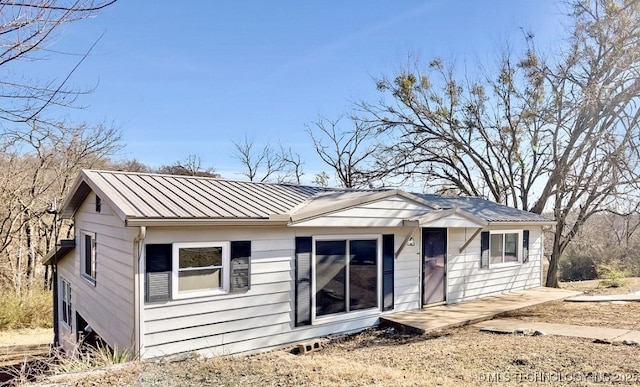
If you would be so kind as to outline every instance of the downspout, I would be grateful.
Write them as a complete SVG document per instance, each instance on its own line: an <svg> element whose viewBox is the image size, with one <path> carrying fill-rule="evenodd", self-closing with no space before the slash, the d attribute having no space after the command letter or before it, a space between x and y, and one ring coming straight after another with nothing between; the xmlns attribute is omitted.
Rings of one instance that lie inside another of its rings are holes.
<svg viewBox="0 0 640 387"><path fill-rule="evenodd" d="M540 227L541 235L541 244L539 249L540 251L540 274L539 278L540 282L540 286L545 286L545 282L543 281L544 275L544 270L545 248L545 241L544 237L545 235L545 231L544 227L546 226L542 226Z"/></svg>
<svg viewBox="0 0 640 387"><path fill-rule="evenodd" d="M48 211L48 212L53 214L54 220L53 219L54 237L54 254L52 266L52 278L53 284L52 288L53 310L53 328L54 332L53 347L56 348L60 347L59 319L58 294L58 269L57 265L58 257L58 232L57 228L58 216L56 201L54 198L52 209Z"/></svg>
<svg viewBox="0 0 640 387"><path fill-rule="evenodd" d="M59 330L59 322L58 299L58 286L57 263L57 250L54 253L54 258L52 266L53 296L53 327L54 332L53 347L57 349L60 345Z"/></svg>
<svg viewBox="0 0 640 387"><path fill-rule="evenodd" d="M142 305L140 298L142 293L140 289L141 284L140 277L140 260L142 256L142 251L143 241L146 236L146 226L140 226L138 234L134 239L133 243L134 271L134 325L134 347L136 350L136 355L140 357L142 349L142 343L141 339L142 335L141 323Z"/></svg>

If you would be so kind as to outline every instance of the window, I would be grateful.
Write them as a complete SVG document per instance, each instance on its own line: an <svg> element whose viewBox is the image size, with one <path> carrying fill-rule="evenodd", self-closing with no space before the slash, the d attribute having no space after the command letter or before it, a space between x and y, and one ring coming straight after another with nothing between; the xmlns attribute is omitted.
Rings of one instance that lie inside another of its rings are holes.
<svg viewBox="0 0 640 387"><path fill-rule="evenodd" d="M314 289L315 295L314 300L315 316L318 317L373 308L377 308L379 304L379 262L381 251L379 237L358 237L350 239L319 238L315 240L315 249L314 253L315 263Z"/></svg>
<svg viewBox="0 0 640 387"><path fill-rule="evenodd" d="M229 292L239 292L248 291L251 286L251 241L232 241L230 242L155 244L146 244L145 253L145 301L149 303L154 302L166 302L173 299L221 294Z"/></svg>
<svg viewBox="0 0 640 387"><path fill-rule="evenodd" d="M521 231L491 231L489 239L489 249L490 265L506 263L516 263L520 262L520 250L519 248L521 239Z"/></svg>
<svg viewBox="0 0 640 387"><path fill-rule="evenodd" d="M101 199L100 197L96 195L95 202L95 212L100 213L101 211Z"/></svg>
<svg viewBox="0 0 640 387"><path fill-rule="evenodd" d="M81 264L82 268L82 276L86 279L95 284L96 278L96 237L95 233L83 232L81 234L82 242L82 260Z"/></svg>
<svg viewBox="0 0 640 387"><path fill-rule="evenodd" d="M229 266L229 242L220 242L218 243L174 243L172 256L173 266L172 294L174 298L181 298L225 292L229 291L229 274L227 273Z"/></svg>
<svg viewBox="0 0 640 387"><path fill-rule="evenodd" d="M71 288L70 283L63 279L61 279L61 298L60 296L61 304L61 318L64 323L69 328L71 328L72 320L71 294Z"/></svg>

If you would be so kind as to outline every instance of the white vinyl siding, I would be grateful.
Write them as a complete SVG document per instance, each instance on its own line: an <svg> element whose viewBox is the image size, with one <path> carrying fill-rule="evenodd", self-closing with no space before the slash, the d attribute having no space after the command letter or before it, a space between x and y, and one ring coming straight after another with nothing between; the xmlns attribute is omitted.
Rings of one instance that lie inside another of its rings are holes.
<svg viewBox="0 0 640 387"><path fill-rule="evenodd" d="M295 236L305 236L340 235L348 239L352 235L371 234L372 229L353 229L317 228L301 230L291 228L243 227L232 227L218 228L212 227L186 228L148 228L145 244L159 243L204 242L213 238L217 240L251 240L251 288L245 292L167 301L161 304L151 303L144 304L143 319L143 358L194 351L207 355L216 355L243 352L254 352L277 347L329 334L351 332L374 326L382 312L377 308L366 312L346 313L340 317L327 319L320 324L301 327L294 327L294 298ZM400 277L396 277L395 298L402 300L391 312L418 308L419 292L417 271L411 273L407 270L403 270ZM416 261L417 247L407 247L396 261L396 265L409 266L405 261L410 260ZM383 228L374 230L382 234L396 233L395 240L398 248L409 228ZM413 284L409 286L403 275L413 278Z"/></svg>
<svg viewBox="0 0 640 387"><path fill-rule="evenodd" d="M133 263L133 241L138 232L137 228L127 228L113 213L103 200L100 213L95 213L95 194L90 194L75 214L75 226L77 230L90 230L97 235L96 246L98 273L95 285L87 281L82 275L82 264L81 231L76 234L76 249L58 263L59 276L69 281L73 292L72 311L80 314L94 330L112 347L133 350L134 336L133 300L134 296ZM62 340L65 350L72 351L76 335L70 335ZM77 329L74 322L73 330Z"/></svg>
<svg viewBox="0 0 640 387"><path fill-rule="evenodd" d="M495 295L506 292L541 286L542 238L542 231L541 226L522 226L529 230L529 262L523 263L492 264L489 269L480 269L480 234L462 252L458 251L476 230L472 228L449 228L449 239L447 263L447 303L455 303L481 297ZM514 228L495 228L490 231L503 232L513 232ZM520 230L518 250L522 250L522 234Z"/></svg>
<svg viewBox="0 0 640 387"><path fill-rule="evenodd" d="M295 225L297 227L334 227L338 228L347 227L396 227L402 225L403 221L425 213L425 208L423 204L419 204L401 197L390 197L385 199L340 211L323 216L303 221Z"/></svg>

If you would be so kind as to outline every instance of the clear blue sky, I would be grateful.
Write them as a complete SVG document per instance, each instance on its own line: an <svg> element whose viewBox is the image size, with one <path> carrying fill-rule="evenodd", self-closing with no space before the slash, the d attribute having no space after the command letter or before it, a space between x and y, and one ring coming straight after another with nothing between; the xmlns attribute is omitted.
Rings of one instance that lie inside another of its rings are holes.
<svg viewBox="0 0 640 387"><path fill-rule="evenodd" d="M521 26L533 31L543 44L561 33L560 12L554 0L440 0L418 1L399 0L315 1L167 1L121 0L94 18L64 28L52 49L82 54L104 32L103 38L71 79L72 84L81 87L97 86L95 92L79 99L86 109L64 111L65 118L72 122L112 123L121 128L126 146L121 158L133 158L155 167L185 159L194 153L224 177L238 179L239 162L232 157L234 150L232 141L241 141L246 134L260 146L267 142L291 147L303 156L307 180L311 182L314 174L326 168L317 158L305 129L321 116L335 118L348 111L353 101L378 98L373 78L392 73L405 62L410 52L426 60L436 57L453 60L468 67L474 67L477 60L492 61L508 39L516 48L522 40ZM53 57L46 64L47 74L60 78L72 67L77 56Z"/></svg>

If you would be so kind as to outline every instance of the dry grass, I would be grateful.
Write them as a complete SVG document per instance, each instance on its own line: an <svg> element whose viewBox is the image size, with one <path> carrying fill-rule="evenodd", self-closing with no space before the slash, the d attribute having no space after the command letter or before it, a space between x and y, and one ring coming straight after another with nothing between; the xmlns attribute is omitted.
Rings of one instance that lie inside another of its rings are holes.
<svg viewBox="0 0 640 387"><path fill-rule="evenodd" d="M618 287L607 287L598 280L581 281L561 283L561 288L580 291L587 295L616 294L623 294L640 291L640 277L634 277L632 278L626 278L624 286Z"/></svg>
<svg viewBox="0 0 640 387"><path fill-rule="evenodd" d="M556 301L506 314L506 317L510 317L528 321L542 321L552 323L559 323L577 325L606 327L623 329L640 330L640 302L631 302L620 304L613 304L608 302L590 303Z"/></svg>
<svg viewBox="0 0 640 387"><path fill-rule="evenodd" d="M43 289L35 288L19 293L11 288L2 288L0 291L2 295L0 298L0 330L26 328L52 328L52 293Z"/></svg>
<svg viewBox="0 0 640 387"><path fill-rule="evenodd" d="M59 376L48 382L78 386L114 385L127 386L164 386L169 385L192 386L210 385L217 386L411 386L510 385L537 385L541 382L554 386L571 385L610 385L615 384L640 385L640 347L594 343L586 339L548 336L501 335L482 332L471 326L419 336L402 335L393 331L371 330L331 343L321 350L304 355L294 355L284 350L250 356L224 357L205 359L195 358L178 362L159 361L136 362L124 367L89 373ZM636 320L640 314L640 303L628 303L623 305L583 303L556 302L511 313L511 317L541 321L640 329ZM627 292L635 286L640 283L634 279L626 288ZM600 292L596 282L592 290ZM580 284L586 290L592 289L586 284Z"/></svg>
<svg viewBox="0 0 640 387"><path fill-rule="evenodd" d="M390 332L375 330L364 332L340 343L334 343L318 352L298 356L282 351L243 357L226 357L203 360L195 359L172 363L137 362L128 367L103 372L72 376L54 380L65 385L88 386L102 385L161 386L171 385L192 386L210 385L221 386L310 386L444 386L481 385L489 379L505 382L530 381L556 377L550 385L574 385L577 378L583 378L579 385L589 385L590 378L624 375L640 378L640 351L637 347L596 344L583 339L543 336L498 335L479 332L475 327L465 327L430 336L406 337ZM556 380L561 374L566 380Z"/></svg>

